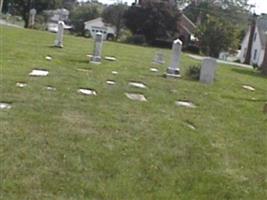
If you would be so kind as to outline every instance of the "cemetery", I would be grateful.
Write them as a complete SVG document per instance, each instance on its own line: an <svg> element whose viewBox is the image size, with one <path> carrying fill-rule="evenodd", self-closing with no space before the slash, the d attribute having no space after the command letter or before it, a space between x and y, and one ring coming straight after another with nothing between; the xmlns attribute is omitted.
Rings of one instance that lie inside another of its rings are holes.
<svg viewBox="0 0 267 200"><path fill-rule="evenodd" d="M1 182L0 193L7 199L203 199L266 199L267 111L267 79L259 73L249 69L218 63L214 58L206 58L201 61L192 59L182 51L183 42L178 39L173 41L172 49L161 49L104 41L101 33L96 34L95 40L64 35L64 23L59 21L57 34L45 32L1 26L0 42L1 40L0 109ZM200 80L192 80L186 76L187 69L194 65L200 65Z"/></svg>

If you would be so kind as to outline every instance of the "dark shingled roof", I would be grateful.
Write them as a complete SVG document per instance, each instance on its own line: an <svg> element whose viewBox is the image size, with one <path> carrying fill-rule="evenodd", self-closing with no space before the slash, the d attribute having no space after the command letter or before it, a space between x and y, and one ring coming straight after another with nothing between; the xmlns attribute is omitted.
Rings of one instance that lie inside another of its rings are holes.
<svg viewBox="0 0 267 200"><path fill-rule="evenodd" d="M262 48L265 48L265 45L267 41L266 40L265 36L265 32L267 32L267 14L264 14L260 16L257 20L257 26L259 31L259 35L261 42Z"/></svg>

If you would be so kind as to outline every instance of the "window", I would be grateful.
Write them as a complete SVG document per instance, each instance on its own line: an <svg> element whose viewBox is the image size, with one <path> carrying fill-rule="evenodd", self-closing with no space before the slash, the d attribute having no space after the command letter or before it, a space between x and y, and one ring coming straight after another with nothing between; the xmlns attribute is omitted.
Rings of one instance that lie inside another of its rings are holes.
<svg viewBox="0 0 267 200"><path fill-rule="evenodd" d="M255 49L254 52L253 60L256 60L257 56L257 49Z"/></svg>

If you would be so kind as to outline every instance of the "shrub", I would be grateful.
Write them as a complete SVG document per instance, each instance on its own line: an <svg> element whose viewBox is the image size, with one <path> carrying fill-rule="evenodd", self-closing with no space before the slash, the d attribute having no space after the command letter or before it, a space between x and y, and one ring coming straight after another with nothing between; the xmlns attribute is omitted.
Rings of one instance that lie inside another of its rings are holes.
<svg viewBox="0 0 267 200"><path fill-rule="evenodd" d="M144 35L132 35L134 36L130 36L127 40L128 43L137 44L144 44L146 42L145 37Z"/></svg>
<svg viewBox="0 0 267 200"><path fill-rule="evenodd" d="M199 65L191 65L193 66L189 66L188 70L187 68L186 76L191 79L194 80L199 80L200 76L200 74L201 66Z"/></svg>

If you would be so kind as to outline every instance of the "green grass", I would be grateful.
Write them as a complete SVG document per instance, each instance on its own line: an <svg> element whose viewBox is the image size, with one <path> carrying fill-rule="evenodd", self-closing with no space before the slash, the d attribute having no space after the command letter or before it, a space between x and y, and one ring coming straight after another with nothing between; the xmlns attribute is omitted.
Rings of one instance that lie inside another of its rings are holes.
<svg viewBox="0 0 267 200"><path fill-rule="evenodd" d="M159 67L160 71L158 75L149 71L154 53L157 49L108 42L104 43L103 54L117 57L117 62L104 61L101 65L89 64L86 54L92 52L92 41L88 39L66 36L64 49L51 48L56 35L50 33L2 27L0 32L1 50L0 102L11 102L13 107L9 110L0 110L0 199L87 199L91 200L139 199L212 200L233 199L262 200L267 199L267 115L262 112L263 106L267 99L267 79L251 70L226 66L220 66L217 72L216 82L210 87L184 78L178 80L166 79L161 76L165 71L168 64ZM124 92L142 92L147 98L149 102L135 102L126 98ZM50 71L49 76L41 78L29 77L28 73L34 68L44 68ZM95 97L87 97L76 93L79 87L94 88L99 94ZM175 100L190 100L198 106L194 110L175 106ZM128 86L130 80L143 81L149 89L135 89ZM189 66L198 63L183 55L182 62L182 74ZM252 92L242 89L243 84L254 86L256 91ZM25 88L15 87L18 81L26 82L29 86ZM109 86L104 82L109 79L118 81L115 86ZM55 86L58 90L54 92L45 89L47 85ZM188 129L187 122L195 125L197 130ZM50 54L54 61L50 62L43 58ZM77 68L88 68L89 72L80 72ZM120 73L115 76L111 74L114 69ZM164 50L166 55L170 55L170 50Z"/></svg>

